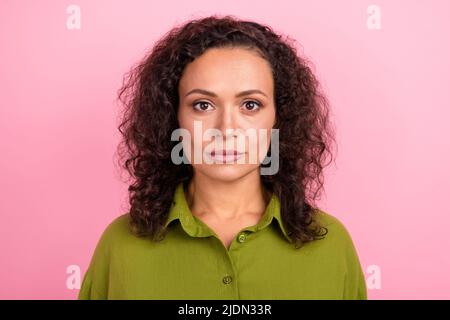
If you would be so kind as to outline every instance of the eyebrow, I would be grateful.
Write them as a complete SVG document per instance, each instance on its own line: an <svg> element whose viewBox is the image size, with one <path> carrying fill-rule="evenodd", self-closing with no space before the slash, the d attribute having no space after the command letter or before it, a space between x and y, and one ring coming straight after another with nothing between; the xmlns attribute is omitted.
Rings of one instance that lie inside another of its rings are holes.
<svg viewBox="0 0 450 320"><path fill-rule="evenodd" d="M187 96L194 93L198 93L206 95L217 98L219 96L213 92L202 89L194 89L190 91L184 96ZM250 90L246 90L241 92L236 95L236 97L239 97L251 94L255 94L255 93L263 95L267 97L267 96L263 91L256 89L252 89Z"/></svg>

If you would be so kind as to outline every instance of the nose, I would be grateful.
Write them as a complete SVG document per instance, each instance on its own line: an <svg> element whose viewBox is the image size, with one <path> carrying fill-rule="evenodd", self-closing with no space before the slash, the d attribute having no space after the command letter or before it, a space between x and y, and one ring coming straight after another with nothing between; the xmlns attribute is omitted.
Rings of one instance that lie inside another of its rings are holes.
<svg viewBox="0 0 450 320"><path fill-rule="evenodd" d="M237 124L238 126L237 119L238 115L236 109L231 105L226 105L222 110L220 114L217 119L216 128L221 131L222 134L225 141L232 140L236 130L238 129ZM227 128L228 130L230 132L227 132Z"/></svg>

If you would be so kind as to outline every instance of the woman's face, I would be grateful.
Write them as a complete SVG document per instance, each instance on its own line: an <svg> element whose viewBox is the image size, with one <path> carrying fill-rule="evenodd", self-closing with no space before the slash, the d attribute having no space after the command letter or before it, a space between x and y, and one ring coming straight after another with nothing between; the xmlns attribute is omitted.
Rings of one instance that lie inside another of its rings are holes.
<svg viewBox="0 0 450 320"><path fill-rule="evenodd" d="M187 130L190 134L190 139L183 139L183 151L196 172L218 180L236 180L258 169L267 152L270 142L270 129L274 126L276 118L276 111L274 101L274 84L270 64L255 52L244 48L212 48L187 65L180 80L179 87L179 99L178 119L180 127ZM238 156L229 151L235 151Z"/></svg>

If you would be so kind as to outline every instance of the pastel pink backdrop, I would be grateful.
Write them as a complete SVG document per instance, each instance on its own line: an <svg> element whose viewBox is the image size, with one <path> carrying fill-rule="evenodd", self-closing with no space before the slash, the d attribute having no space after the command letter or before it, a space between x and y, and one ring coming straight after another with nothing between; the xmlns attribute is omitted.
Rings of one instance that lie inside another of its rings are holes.
<svg viewBox="0 0 450 320"><path fill-rule="evenodd" d="M79 290L66 287L68 265L78 265L84 274L100 235L108 223L127 210L126 185L120 180L114 164L114 153L118 141L116 93L125 72L170 28L188 19L213 14L231 14L271 25L274 29L295 38L303 47L299 51L311 60L332 105L339 143L336 164L327 169L326 192L320 201L322 208L342 221L351 234L367 277L370 265L380 266L381 274L381 289L368 289L369 299L450 299L449 213L450 143L449 109L450 47L448 40L450 6L448 1L229 1L24 1L2 0L0 4L0 98L0 150L1 202L0 245L1 252L0 299L76 299ZM76 3L81 9L81 30L68 30L66 7ZM381 30L367 29L367 6L377 4L381 10Z"/></svg>

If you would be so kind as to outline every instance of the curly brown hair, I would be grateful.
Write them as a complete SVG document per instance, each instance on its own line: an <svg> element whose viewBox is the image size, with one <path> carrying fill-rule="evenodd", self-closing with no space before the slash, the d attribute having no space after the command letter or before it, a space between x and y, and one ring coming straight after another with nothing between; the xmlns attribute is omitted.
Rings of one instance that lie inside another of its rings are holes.
<svg viewBox="0 0 450 320"><path fill-rule="evenodd" d="M223 16L213 15L208 17L191 20L180 26L175 27L158 40L150 52L125 75L117 97L124 107L120 124L118 128L123 138L118 147L120 166L130 174L132 182L129 186L130 226L133 233L138 236L149 236L156 241L163 239L168 231L164 227L173 198L176 185L181 182L187 183L193 176L192 164L175 165L171 160L171 150L177 142L170 140L172 131L178 128L177 112L179 107L178 84L184 68L208 49L213 47L238 46L257 51L269 62L272 69L275 87L274 91L277 119L274 128L279 129L279 171L274 175L260 175L265 187L279 197L282 219L291 239L297 248L310 241L323 238L329 231L313 219L318 209L314 202L318 199L323 188L323 169L333 158L331 148L334 136L329 120L329 104L306 58L298 56L294 40L276 33L268 26L254 22L242 20L230 15Z"/></svg>

